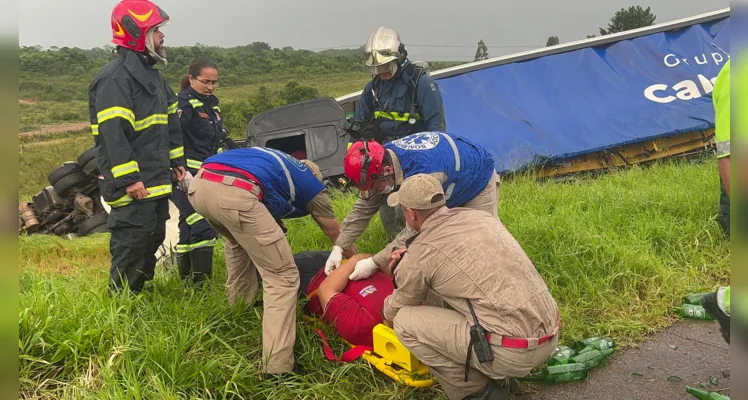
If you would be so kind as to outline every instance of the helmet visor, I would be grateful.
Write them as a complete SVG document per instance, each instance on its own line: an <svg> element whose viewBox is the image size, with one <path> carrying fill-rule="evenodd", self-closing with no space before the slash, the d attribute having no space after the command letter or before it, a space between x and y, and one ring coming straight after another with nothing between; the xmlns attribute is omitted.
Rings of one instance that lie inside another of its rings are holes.
<svg viewBox="0 0 748 400"><path fill-rule="evenodd" d="M389 63L397 58L396 52L389 49L375 50L369 51L365 53L366 62L367 66L371 67L375 67L384 65Z"/></svg>

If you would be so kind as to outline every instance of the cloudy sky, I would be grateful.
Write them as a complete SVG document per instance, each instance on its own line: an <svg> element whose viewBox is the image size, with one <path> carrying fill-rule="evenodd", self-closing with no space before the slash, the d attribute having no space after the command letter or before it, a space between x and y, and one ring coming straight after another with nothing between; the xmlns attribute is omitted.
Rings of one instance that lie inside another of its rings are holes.
<svg viewBox="0 0 748 400"><path fill-rule="evenodd" d="M166 45L191 45L198 43L228 47L263 41L274 47L290 46L294 48L316 49L360 46L377 26L384 25L397 30L408 47L411 58L431 60L472 60L479 39L484 39L491 57L544 46L549 35L558 35L562 43L582 39L604 27L617 9L638 4L625 0L568 0L563 2L546 0L501 1L493 0L465 0L450 2L448 7L437 6L435 1L378 0L374 1L326 0L309 1L273 0L258 1L226 0L195 1L162 0L156 1L171 17L171 24L164 29ZM89 48L107 45L111 37L109 19L115 0L23 0L19 5L19 41L21 45L62 46ZM648 0L641 6L650 6L657 17L656 23L662 23L731 6L729 0Z"/></svg>

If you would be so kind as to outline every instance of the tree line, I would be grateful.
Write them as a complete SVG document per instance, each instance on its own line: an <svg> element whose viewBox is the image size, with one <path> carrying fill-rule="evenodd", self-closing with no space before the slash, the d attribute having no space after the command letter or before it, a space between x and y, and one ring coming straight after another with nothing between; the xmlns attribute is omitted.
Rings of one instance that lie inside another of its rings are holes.
<svg viewBox="0 0 748 400"><path fill-rule="evenodd" d="M607 28L600 27L598 31L601 36L654 25L657 16L651 12L651 7L643 8L640 6L631 6L626 9L622 8L614 13L609 22ZM547 41L546 46L551 46L558 45L560 41L558 36L550 36ZM585 36L588 38L595 38L596 34L592 34Z"/></svg>
<svg viewBox="0 0 748 400"><path fill-rule="evenodd" d="M290 47L272 48L265 42L255 42L249 45L226 48L197 44L193 46L167 47L168 67L160 68L169 81L180 79L186 72L189 64L196 56L207 56L215 61L221 71L221 84L238 85L256 82L256 76L271 74L289 74L304 75L320 73L366 72L363 60L363 47L356 49L336 49L317 52L306 50L297 50ZM84 49L73 47L52 48L44 49L39 46L22 46L19 50L20 72L50 76L66 75L90 80L101 67L115 57L113 45L102 48Z"/></svg>

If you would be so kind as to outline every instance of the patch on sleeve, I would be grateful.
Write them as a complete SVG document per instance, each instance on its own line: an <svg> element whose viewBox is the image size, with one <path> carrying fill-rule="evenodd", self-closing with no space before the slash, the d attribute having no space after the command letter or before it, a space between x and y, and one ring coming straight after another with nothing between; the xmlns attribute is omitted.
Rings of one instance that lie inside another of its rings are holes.
<svg viewBox="0 0 748 400"><path fill-rule="evenodd" d="M181 118L182 114L182 109L177 109L177 112L178 118Z"/></svg>
<svg viewBox="0 0 748 400"><path fill-rule="evenodd" d="M432 91L436 91L436 87L434 83L430 83L430 84Z"/></svg>

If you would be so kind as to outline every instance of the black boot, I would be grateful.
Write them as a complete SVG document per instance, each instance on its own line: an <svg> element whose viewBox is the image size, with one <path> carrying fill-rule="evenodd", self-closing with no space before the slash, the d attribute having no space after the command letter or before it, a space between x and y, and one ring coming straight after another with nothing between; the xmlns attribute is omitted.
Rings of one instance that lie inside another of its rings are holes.
<svg viewBox="0 0 748 400"><path fill-rule="evenodd" d="M730 344L730 318L719 306L717 299L717 292L715 292L704 295L701 301L701 305L709 315L716 319L720 327L720 331L727 344Z"/></svg>
<svg viewBox="0 0 748 400"><path fill-rule="evenodd" d="M193 249L190 253L192 262L193 282L197 286L202 286L205 280L212 278L213 248L214 247L210 246L208 247L204 247Z"/></svg>
<svg viewBox="0 0 748 400"><path fill-rule="evenodd" d="M192 268L191 265L191 258L189 252L184 252L182 253L176 253L176 258L180 277L184 282L190 274Z"/></svg>
<svg viewBox="0 0 748 400"><path fill-rule="evenodd" d="M493 380L490 380L488 384L479 390L469 395L464 398L466 400L506 400L510 399L510 393Z"/></svg>

